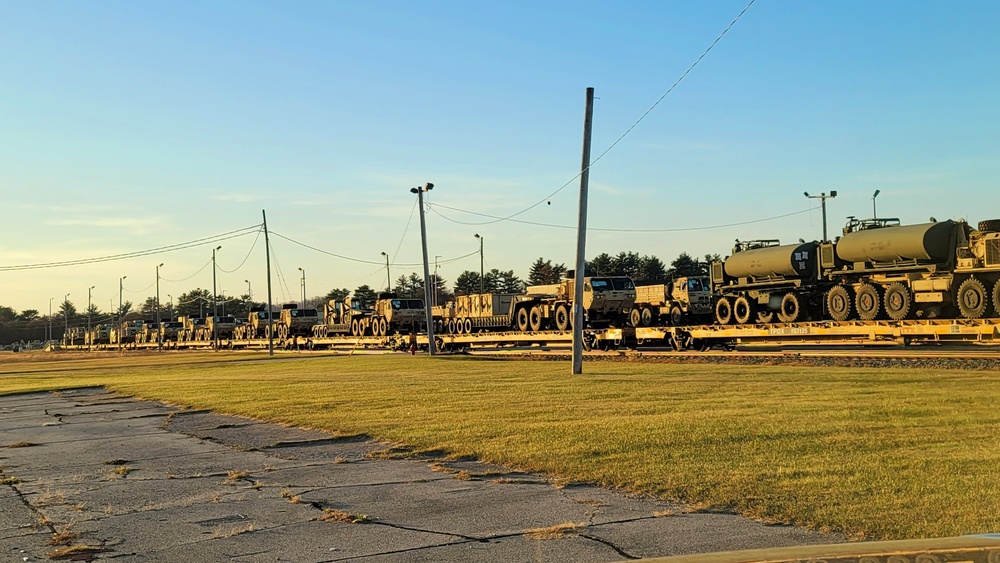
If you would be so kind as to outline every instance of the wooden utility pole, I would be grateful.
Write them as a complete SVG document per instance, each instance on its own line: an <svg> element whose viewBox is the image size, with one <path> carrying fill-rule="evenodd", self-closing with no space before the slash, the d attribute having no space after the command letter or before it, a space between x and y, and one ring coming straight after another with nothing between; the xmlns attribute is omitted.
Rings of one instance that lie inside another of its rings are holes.
<svg viewBox="0 0 1000 563"><path fill-rule="evenodd" d="M419 213L422 245L424 282L425 295L424 300L428 342L428 349L429 355L434 356L436 353L431 306L431 293L429 269L425 217L423 201L423 193L431 190L435 186L431 183L427 183L424 187L411 188L411 192L417 194L418 198Z"/></svg>
<svg viewBox="0 0 1000 563"><path fill-rule="evenodd" d="M573 326L572 375L582 374L584 314L582 306L586 262L585 255L587 220L587 210L593 109L594 87L588 87L586 91L586 102L580 186L578 221L578 233L576 266L574 275Z"/></svg>
<svg viewBox="0 0 1000 563"><path fill-rule="evenodd" d="M265 236L266 260L267 290L268 295L267 302L267 328L269 343L269 355L273 357L274 353L273 322L271 269L270 266L270 254L269 235L266 220L266 211L262 209L263 227Z"/></svg>

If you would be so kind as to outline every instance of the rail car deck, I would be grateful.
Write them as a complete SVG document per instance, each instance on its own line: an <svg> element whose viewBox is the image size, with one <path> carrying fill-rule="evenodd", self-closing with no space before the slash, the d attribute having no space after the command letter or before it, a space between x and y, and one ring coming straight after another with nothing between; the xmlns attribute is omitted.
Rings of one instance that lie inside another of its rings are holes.
<svg viewBox="0 0 1000 563"><path fill-rule="evenodd" d="M620 347L664 346L679 350L706 350L712 348L733 348L752 345L794 346L823 345L874 345L959 344L1000 345L1000 319L969 320L953 319L949 320L860 321L832 321L733 326L705 325L698 326L589 329L584 331L585 349L610 349ZM572 343L572 331L544 331L532 333L506 331L435 335L436 346L444 351L478 347L486 347L568 345ZM340 336L322 337L302 336L274 340L275 347L283 349L407 349L410 345L410 335L385 336ZM219 339L220 349L265 349L270 345L268 339L239 340L235 339ZM213 341L164 342L164 349L211 349ZM159 343L125 343L124 349L157 349ZM419 347L427 347L427 334L417 334L414 339ZM118 349L116 344L93 347L99 349ZM86 345L74 345L66 349L87 349Z"/></svg>

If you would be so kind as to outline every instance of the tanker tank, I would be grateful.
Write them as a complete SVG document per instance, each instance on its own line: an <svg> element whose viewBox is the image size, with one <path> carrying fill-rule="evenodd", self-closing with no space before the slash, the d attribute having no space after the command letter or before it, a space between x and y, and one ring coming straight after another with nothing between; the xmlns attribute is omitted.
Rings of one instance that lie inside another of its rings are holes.
<svg viewBox="0 0 1000 563"><path fill-rule="evenodd" d="M765 247L737 252L724 261L725 274L733 278L750 278L757 279L781 277L788 278L808 278L813 276L816 271L815 264L818 244L815 242Z"/></svg>
<svg viewBox="0 0 1000 563"><path fill-rule="evenodd" d="M893 226L860 230L846 234L837 242L836 251L839 258L847 263L868 262L890 262L912 260L938 262L946 262L954 256L953 235L956 224L953 220L943 222L903 226Z"/></svg>

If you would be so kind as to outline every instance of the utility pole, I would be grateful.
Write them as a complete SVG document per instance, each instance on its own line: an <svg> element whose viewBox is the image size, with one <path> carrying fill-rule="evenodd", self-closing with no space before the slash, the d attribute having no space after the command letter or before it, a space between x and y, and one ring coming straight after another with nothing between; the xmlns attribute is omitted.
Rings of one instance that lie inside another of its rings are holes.
<svg viewBox="0 0 1000 563"><path fill-rule="evenodd" d="M483 251L484 237L482 237L478 234L473 235L479 240L480 244L481 271L480 282L480 295L483 295L485 293L484 288L484 258ZM480 297L480 301L482 301L482 297Z"/></svg>
<svg viewBox="0 0 1000 563"><path fill-rule="evenodd" d="M221 244L212 250L213 279L213 337L214 349L218 352L218 334L217 330L218 318L218 301L216 287L217 289L216 278L216 251L221 249Z"/></svg>
<svg viewBox="0 0 1000 563"><path fill-rule="evenodd" d="M577 375L582 374L584 313L582 308L585 270L586 264L585 255L589 177L594 91L594 87L588 87L586 91L586 100L579 202L577 249L576 266L574 274L574 296L572 308L573 332L572 374Z"/></svg>
<svg viewBox="0 0 1000 563"><path fill-rule="evenodd" d="M411 193L416 193L418 197L418 202L421 232L422 250L424 276L425 296L424 302L428 341L428 349L429 355L433 356L436 354L431 307L431 301L427 244L424 207L423 204L423 193L432 189L434 185L428 182L424 187L411 188Z"/></svg>
<svg viewBox="0 0 1000 563"><path fill-rule="evenodd" d="M64 298L64 304L65 330L64 329L63 341L65 342L68 336L69 331L68 318L68 308L69 304L68 299L69 293L67 293Z"/></svg>
<svg viewBox="0 0 1000 563"><path fill-rule="evenodd" d="M168 294L168 316L171 321L173 320L172 294Z"/></svg>
<svg viewBox="0 0 1000 563"><path fill-rule="evenodd" d="M266 270L267 276L267 292L268 296L267 303L267 330L269 342L269 357L274 355L273 323L272 296L272 287L270 261L270 254L269 235L266 220L266 211L262 209L263 226L265 237Z"/></svg>
<svg viewBox="0 0 1000 563"><path fill-rule="evenodd" d="M88 351L92 350L91 349L91 339L92 341L91 332L91 315L92 308L91 304L92 298L92 290L97 286L91 286L88 290L88 306L87 310L88 316L87 332L86 339L88 347Z"/></svg>
<svg viewBox="0 0 1000 563"><path fill-rule="evenodd" d="M438 288L438 259L443 256L439 255L435 256L434 270L434 274L433 301L433 306L437 306Z"/></svg>
<svg viewBox="0 0 1000 563"><path fill-rule="evenodd" d="M48 326L48 334L46 339L46 343L52 340L52 303L55 297L50 297L49 309L49 313L48 317L49 321Z"/></svg>
<svg viewBox="0 0 1000 563"><path fill-rule="evenodd" d="M160 311L159 274L159 268L165 264L161 263L156 268L156 320L158 333L157 334L158 349L162 350L162 340L159 336L163 333L160 329L161 318Z"/></svg>
<svg viewBox="0 0 1000 563"><path fill-rule="evenodd" d="M252 305L252 290L251 283L248 279L244 281L247 283L248 289L248 310L251 303Z"/></svg>
<svg viewBox="0 0 1000 563"><path fill-rule="evenodd" d="M392 291L391 279L390 272L389 255L385 252L381 252L381 255L385 257L386 261L387 281L386 291L388 292Z"/></svg>
<svg viewBox="0 0 1000 563"><path fill-rule="evenodd" d="M805 197L812 199L820 199L821 203L821 207L823 230L823 237L822 241L828 241L827 229L826 200L837 196L837 190L832 190L829 195L824 192L819 195L811 195L807 192L804 192Z"/></svg>

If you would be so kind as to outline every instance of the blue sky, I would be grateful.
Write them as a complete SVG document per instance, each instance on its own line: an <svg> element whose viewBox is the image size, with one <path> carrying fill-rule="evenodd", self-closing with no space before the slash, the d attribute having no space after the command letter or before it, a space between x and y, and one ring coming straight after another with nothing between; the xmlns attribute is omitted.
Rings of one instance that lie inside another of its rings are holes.
<svg viewBox="0 0 1000 563"><path fill-rule="evenodd" d="M571 180L579 169L585 88L596 87L593 151L599 155L651 106L746 5L745 0L708 2L250 2L3 2L0 40L0 193L6 213L0 228L0 266L48 262L136 251L197 239L259 223L264 208L273 231L328 251L377 264L335 259L278 239L271 241L288 290L275 278L275 301L297 299L299 267L306 268L308 293L384 283L383 250L393 256L393 277L416 270L421 246L411 187L433 181L430 203L500 216L520 211ZM999 217L1000 79L995 71L1000 39L993 29L1000 5L986 2L805 2L758 0L699 66L591 172L590 227L694 230L670 233L590 232L587 255L628 250L672 260L679 252L727 254L734 239L820 237L819 211L738 227L705 230L700 227L766 218L811 208L801 192L839 191L829 208L830 232L837 232L847 215L870 216L872 191L879 189L879 214L909 222L962 217L975 221ZM0 304L47 311L50 296L84 305L88 286L102 310L117 300L119 276L127 275L125 299L138 302L151 295L156 263L169 281L161 282L161 297L211 285L211 269L199 270L212 255L208 245L162 255L86 266L0 273ZM481 218L433 206L427 217L430 254L445 260L479 250L473 233L484 235L487 268L513 269L523 277L538 256L573 263L575 231L505 222L475 225ZM226 293L244 292L249 278L259 299L265 283L263 247L250 236L223 242L218 264L225 269L218 281ZM518 219L548 224L575 225L576 182ZM479 267L478 255L441 266L445 280Z"/></svg>

